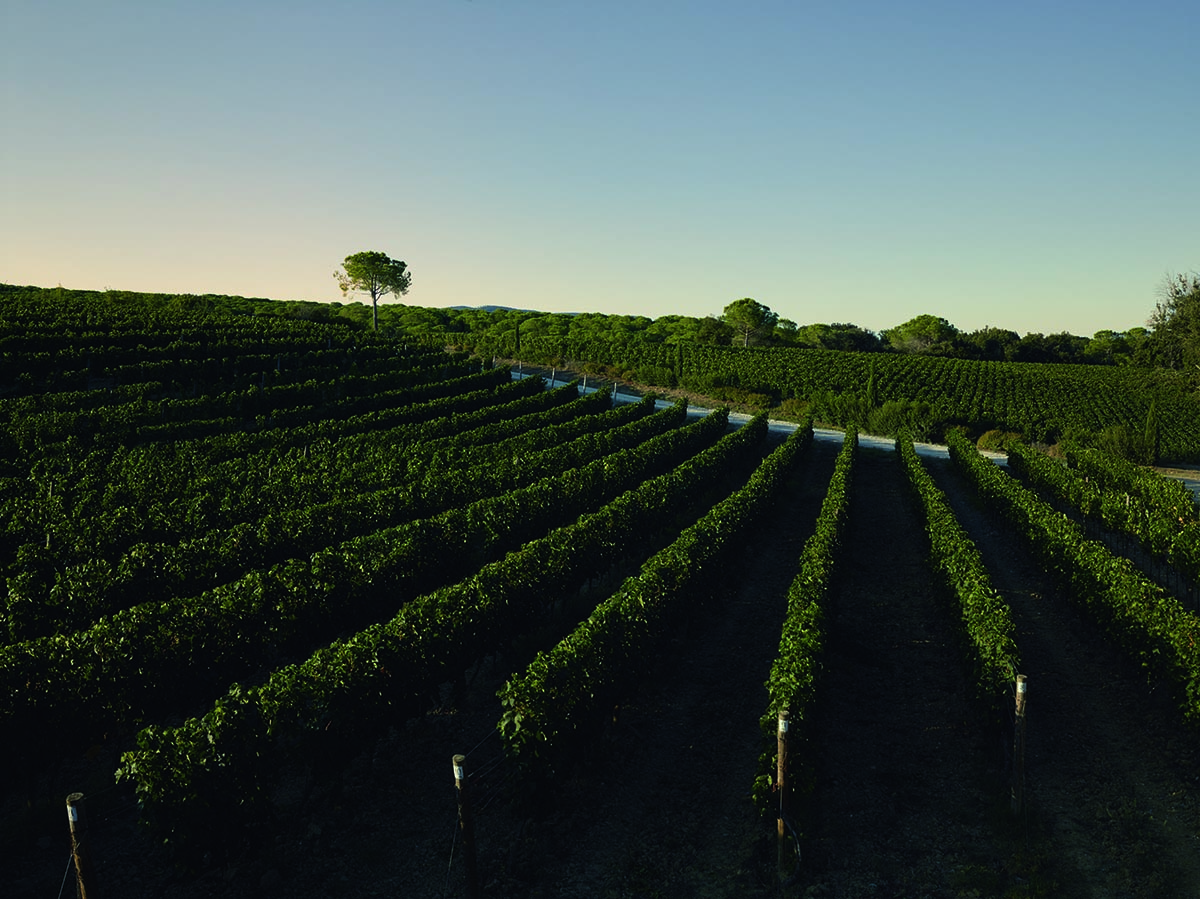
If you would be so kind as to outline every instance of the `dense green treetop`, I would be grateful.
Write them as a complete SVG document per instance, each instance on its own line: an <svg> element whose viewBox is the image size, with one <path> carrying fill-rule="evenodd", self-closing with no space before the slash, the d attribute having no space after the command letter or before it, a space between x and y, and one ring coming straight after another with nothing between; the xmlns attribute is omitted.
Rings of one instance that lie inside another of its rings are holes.
<svg viewBox="0 0 1200 899"><path fill-rule="evenodd" d="M794 340L794 346L847 351L879 351L882 347L879 336L872 332L850 323L836 323L830 324L818 323L798 327Z"/></svg>
<svg viewBox="0 0 1200 899"><path fill-rule="evenodd" d="M955 339L959 333L958 329L943 318L928 314L923 314L881 333L882 339L893 349L903 352L938 355L952 355Z"/></svg>
<svg viewBox="0 0 1200 899"><path fill-rule="evenodd" d="M779 316L766 306L751 298L742 298L732 302L725 307L722 318L734 331L741 341L741 346L749 346L752 338L766 337L774 331Z"/></svg>
<svg viewBox="0 0 1200 899"><path fill-rule="evenodd" d="M1153 348L1154 360L1157 364L1167 367L1193 370L1200 367L1200 273L1168 275L1160 288L1161 298L1149 320L1155 339Z"/></svg>
<svg viewBox="0 0 1200 899"><path fill-rule="evenodd" d="M360 291L370 295L373 315L373 328L378 331L378 300L389 295L406 295L411 285L412 277L405 262L393 259L380 251L364 251L347 256L343 263L343 271L333 273L344 296L353 291Z"/></svg>

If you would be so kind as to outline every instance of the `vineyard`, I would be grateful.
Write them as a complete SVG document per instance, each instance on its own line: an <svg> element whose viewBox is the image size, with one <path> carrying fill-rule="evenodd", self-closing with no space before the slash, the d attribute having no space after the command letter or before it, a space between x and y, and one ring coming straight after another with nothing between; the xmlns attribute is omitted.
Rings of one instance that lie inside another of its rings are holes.
<svg viewBox="0 0 1200 899"><path fill-rule="evenodd" d="M619 342L570 343L544 338L520 343L520 358L537 364L572 364L618 371L644 383L740 398L755 403L792 402L827 422L840 426L869 421L873 433L894 433L901 429L941 441L948 430L963 426L978 436L990 430L1019 433L1030 442L1054 442L1063 437L1106 438L1117 446L1153 431L1151 454L1176 461L1200 461L1200 406L1194 377L1183 372L1131 367L990 362L924 356L787 348L749 348L662 344L630 346ZM513 358L516 346L495 342L476 347L477 351Z"/></svg>
<svg viewBox="0 0 1200 899"><path fill-rule="evenodd" d="M0 879L14 896L54 896L72 871L63 797L81 792L88 801L90 873L108 896L406 895L582 896L1192 897L1200 893L1200 594L1196 504L1188 491L1148 469L1064 438L1052 457L1034 443L1119 426L1141 433L1151 421L1160 454L1185 462L1200 450L1195 395L1172 373L1107 371L805 351L742 353L670 347L643 367L807 399L808 418L786 425L685 401L519 376L485 352L450 351L350 327L160 298L9 289L0 290L0 545L7 579L0 607ZM858 434L864 403L905 423L923 402L949 423L942 450L914 445L920 426L883 440ZM1012 432L1006 461L981 455L973 438L998 427ZM461 828L455 775L470 787L473 833ZM1013 714L1017 675L1028 680L1028 714Z"/></svg>

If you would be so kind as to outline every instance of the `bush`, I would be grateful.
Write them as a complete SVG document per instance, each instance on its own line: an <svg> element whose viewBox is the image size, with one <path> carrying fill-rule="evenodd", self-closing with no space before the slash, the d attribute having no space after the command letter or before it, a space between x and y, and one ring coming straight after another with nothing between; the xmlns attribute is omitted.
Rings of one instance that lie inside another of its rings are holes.
<svg viewBox="0 0 1200 899"><path fill-rule="evenodd" d="M871 433L884 436L895 436L905 432L918 441L929 440L934 423L932 406L926 402L901 399L886 401L881 408L871 409L868 413L867 428Z"/></svg>
<svg viewBox="0 0 1200 899"><path fill-rule="evenodd" d="M1154 460L1154 451L1142 434L1132 432L1123 424L1108 426L1097 435L1096 446L1104 452L1140 464L1152 464Z"/></svg>
<svg viewBox="0 0 1200 899"><path fill-rule="evenodd" d="M861 424L865 427L868 410L862 397L852 393L836 394L829 390L814 397L813 404L814 416L820 421L831 424L845 426Z"/></svg>
<svg viewBox="0 0 1200 899"><path fill-rule="evenodd" d="M777 413L780 417L790 420L799 421L803 421L809 414L811 407L811 403L806 400L794 397L789 397L782 400L778 408Z"/></svg>
<svg viewBox="0 0 1200 899"><path fill-rule="evenodd" d="M637 369L635 381L646 385L673 388L677 386L678 382L674 371L668 367L647 365Z"/></svg>
<svg viewBox="0 0 1200 899"><path fill-rule="evenodd" d="M1010 445L1014 442L1018 441L1022 438L1019 433L1003 431L996 429L992 429L980 436L976 444L978 450L985 451L1007 452Z"/></svg>
<svg viewBox="0 0 1200 899"><path fill-rule="evenodd" d="M683 386L701 393L708 393L725 388L735 388L741 385L736 373L719 371L709 374L692 374L685 377L681 382Z"/></svg>

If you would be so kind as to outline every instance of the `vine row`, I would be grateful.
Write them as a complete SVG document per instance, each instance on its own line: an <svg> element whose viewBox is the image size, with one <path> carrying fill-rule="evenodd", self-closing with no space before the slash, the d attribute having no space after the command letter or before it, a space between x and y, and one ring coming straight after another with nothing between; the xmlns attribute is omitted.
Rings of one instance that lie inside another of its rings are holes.
<svg viewBox="0 0 1200 899"><path fill-rule="evenodd" d="M683 531L674 543L655 555L555 647L538 655L523 673L509 680L499 693L503 711L498 728L507 753L534 781L553 776L570 749L592 736L597 722L657 659L657 649L667 628L677 619L682 606L697 600L745 531L773 501L785 476L812 439L810 427L797 430L757 468L744 487L712 508L699 522Z"/></svg>
<svg viewBox="0 0 1200 899"><path fill-rule="evenodd" d="M1072 467L1022 443L1014 443L1008 450L1008 467L1026 483L1074 507L1081 515L1132 537L1147 552L1172 564L1193 586L1200 580L1200 522L1196 518L1190 494L1179 482L1171 482L1183 495L1171 487L1152 482L1169 480L1152 472L1134 477L1096 452L1072 452L1067 458L1076 462L1087 460L1084 467Z"/></svg>
<svg viewBox="0 0 1200 899"><path fill-rule="evenodd" d="M979 453L965 436L955 431L947 437L952 458L987 501L996 503L1048 569L1064 586L1071 597L1100 623L1109 635L1152 675L1171 685L1185 718L1200 721L1200 619L1136 570L1130 560L1113 555L1103 544L1085 538L1080 528Z"/></svg>
<svg viewBox="0 0 1200 899"><path fill-rule="evenodd" d="M558 443L535 452L521 452L517 439L476 448L472 464L454 469L434 465L405 478L414 466L390 449L367 457L400 485L296 508L279 509L259 519L211 531L178 543L138 543L112 563L99 556L57 571L48 589L38 589L37 569L29 569L9 578L7 595L0 599L0 626L13 642L80 629L101 617L137 603L156 602L193 595L239 577L249 571L310 554L328 546L524 486L637 444L681 425L686 417L686 400L650 416L653 399L589 417L587 431L575 437L576 420L542 429L540 435Z"/></svg>
<svg viewBox="0 0 1200 899"><path fill-rule="evenodd" d="M931 562L939 578L950 594L956 598L961 615L961 623L968 643L976 693L997 716L1010 703L1014 680L1020 669L1020 656L1015 637L1016 631L1008 605L993 586L979 550L958 521L944 494L936 485L921 461L911 440L900 438L895 443L911 488L918 500L931 546Z"/></svg>
<svg viewBox="0 0 1200 899"><path fill-rule="evenodd" d="M15 747L34 758L54 754L54 734L63 728L95 735L135 725L148 717L209 700L216 687L297 652L303 653L333 628L351 631L393 611L411 597L458 578L565 521L596 507L651 476L680 463L719 438L727 426L727 413L723 409L692 424L530 486L346 542L303 558L250 572L238 580L187 599L138 605L105 617L91 627L68 635L42 638L0 648L0 746Z"/></svg>
<svg viewBox="0 0 1200 899"><path fill-rule="evenodd" d="M458 675L483 656L505 649L512 639L544 621L548 608L565 593L646 545L648 536L673 523L679 510L697 497L696 484L712 479L751 456L766 436L766 420L760 418L663 474L647 480L590 515L528 543L462 581L407 602L394 617L317 651L304 662L276 669L260 687L234 686L204 714L175 727L148 726L138 734L138 749L123 755L117 779L132 781L148 821L166 842L176 845L212 837L214 821L227 828L253 817L287 759L314 760L353 750L361 741L422 710L424 698L438 685Z"/></svg>
<svg viewBox="0 0 1200 899"><path fill-rule="evenodd" d="M852 429L846 432L812 535L806 542L801 553L798 572L789 586L785 619L782 626L779 646L765 685L768 693L768 705L760 721L765 741L751 794L760 809L766 807L770 791L776 788L777 756L776 728L780 713L787 710L790 730L793 726L803 732L816 693L825 645L824 621L826 603L832 584L842 536L848 520L850 494L858 442L857 432Z"/></svg>

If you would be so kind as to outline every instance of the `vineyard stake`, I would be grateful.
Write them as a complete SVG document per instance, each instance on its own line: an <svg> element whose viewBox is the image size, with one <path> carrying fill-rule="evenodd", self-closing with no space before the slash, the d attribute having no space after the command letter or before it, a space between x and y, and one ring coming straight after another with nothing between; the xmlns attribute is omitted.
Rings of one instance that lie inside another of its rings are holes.
<svg viewBox="0 0 1200 899"><path fill-rule="evenodd" d="M778 715L777 738L777 760L776 789L778 793L777 836L777 866L780 872L784 872L784 852L786 832L785 817L785 788L787 776L788 748L787 739L789 727L790 713L788 709L781 709Z"/></svg>
<svg viewBox="0 0 1200 899"><path fill-rule="evenodd" d="M457 754L452 757L453 768L458 799L458 813L460 829L462 836L467 877L466 892L468 899L477 899L479 892L473 828L464 767L465 755Z"/></svg>
<svg viewBox="0 0 1200 899"><path fill-rule="evenodd" d="M1027 686L1025 675L1017 675L1015 689L1014 752L1014 766L1011 801L1011 810L1014 815L1020 814L1024 805L1024 765L1025 743L1025 711Z"/></svg>
<svg viewBox="0 0 1200 899"><path fill-rule="evenodd" d="M99 895L93 874L87 842L88 827L84 809L84 794L76 792L66 796L66 803L72 850L72 856L76 873L77 893L78 899L96 899Z"/></svg>

